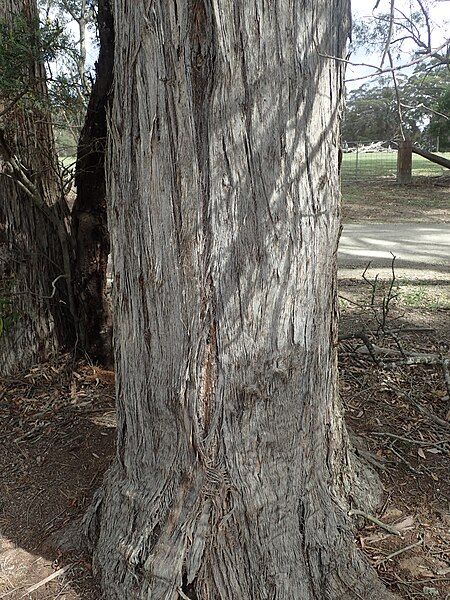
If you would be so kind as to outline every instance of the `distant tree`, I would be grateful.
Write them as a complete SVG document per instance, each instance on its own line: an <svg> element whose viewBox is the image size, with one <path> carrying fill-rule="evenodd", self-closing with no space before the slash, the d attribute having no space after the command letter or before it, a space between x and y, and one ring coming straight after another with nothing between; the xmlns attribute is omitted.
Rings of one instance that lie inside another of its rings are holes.
<svg viewBox="0 0 450 600"><path fill-rule="evenodd" d="M431 146L438 144L441 151L446 151L450 150L450 81L447 77L445 86L436 102L432 105L434 110L431 116L429 124L426 130Z"/></svg>
<svg viewBox="0 0 450 600"><path fill-rule="evenodd" d="M349 61L353 65L363 66L369 73L356 79L368 79L373 85L375 77L379 78L381 88L379 92L367 84L349 96L348 117L346 127L352 138L356 131L397 132L400 138L411 138L424 144L429 142L427 122L441 117L441 125L435 127L446 130L445 120L449 115L441 112L441 116L434 114L437 105L436 86L441 87L439 97L443 94L441 76L449 67L450 61L448 30L445 19L436 25L430 17L430 4L425 0L413 0L406 6L397 0L377 0L370 16L354 22L352 49L366 50L368 54L377 55L377 60L372 59L372 63ZM373 124L364 125L363 117L373 119ZM386 76L390 78L390 91L386 90ZM396 115L397 126L393 128L392 115ZM382 109L386 110L385 118L380 118ZM414 69L414 76L404 75ZM358 122L354 126L350 121L356 118ZM372 113L370 103L374 106ZM436 32L441 28L441 34Z"/></svg>
<svg viewBox="0 0 450 600"><path fill-rule="evenodd" d="M342 138L347 141L362 141L395 140L401 136L398 118L398 113L395 89L387 78L383 78L376 87L368 83L350 92L347 97L346 107L342 130ZM420 136L420 128L415 115L412 115L406 119L406 127L411 137L416 138Z"/></svg>
<svg viewBox="0 0 450 600"><path fill-rule="evenodd" d="M342 133L343 139L348 141L367 140L395 140L401 137L399 118L397 91L399 95L403 130L416 143L427 145L435 143L431 136L441 135L444 143L446 132L450 125L448 104L446 104L446 93L450 88L447 65L436 66L432 69L424 65L418 65L410 76L405 74L397 76L397 90L389 77L384 76L375 84L367 83L348 93ZM434 129L429 129L432 122Z"/></svg>
<svg viewBox="0 0 450 600"><path fill-rule="evenodd" d="M63 155L71 157L75 156L79 136L84 123L85 116L90 97L94 74L92 64L88 59L88 42L89 34L95 34L94 39L98 38L97 19L97 0L39 0L39 4L41 20L44 26L51 23L56 23L60 31L58 43L58 51L53 58L45 63L48 75L48 86L56 140L58 152Z"/></svg>

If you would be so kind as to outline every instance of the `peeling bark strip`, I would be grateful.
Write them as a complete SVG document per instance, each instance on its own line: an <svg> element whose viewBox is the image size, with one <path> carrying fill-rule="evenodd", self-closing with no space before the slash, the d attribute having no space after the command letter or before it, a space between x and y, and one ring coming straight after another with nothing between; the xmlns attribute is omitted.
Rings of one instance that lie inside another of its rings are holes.
<svg viewBox="0 0 450 600"><path fill-rule="evenodd" d="M115 84L109 143L109 217L115 277L115 332L118 391L118 458L87 519L104 590L109 599L194 600L319 600L391 598L354 546L347 510L363 498L367 510L370 485L349 453L336 386L336 254L339 231L338 128L342 87L342 63L321 56L343 56L348 30L348 0L164 0L142 1L114 0L114 18L116 26Z"/></svg>

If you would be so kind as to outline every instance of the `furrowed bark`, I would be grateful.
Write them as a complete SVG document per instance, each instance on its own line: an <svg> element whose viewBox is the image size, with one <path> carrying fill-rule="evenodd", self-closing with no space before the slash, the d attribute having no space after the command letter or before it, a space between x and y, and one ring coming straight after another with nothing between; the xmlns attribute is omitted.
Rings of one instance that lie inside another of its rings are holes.
<svg viewBox="0 0 450 600"><path fill-rule="evenodd" d="M92 89L84 126L79 141L75 180L77 191L77 195L72 214L72 231L76 246L76 255L74 264L75 276L75 286L80 324L81 344L93 359L103 362L111 361L111 325L110 310L106 292L107 267L109 251L109 238L107 220L105 170L105 155L107 124L107 111L112 92L114 45L114 28L110 0L98 0L98 24L100 40L100 50L96 70L96 79Z"/></svg>
<svg viewBox="0 0 450 600"><path fill-rule="evenodd" d="M116 50L114 101L110 130L109 213L115 280L114 303L117 377L118 445L116 460L85 522L94 545L94 562L108 598L232 600L241 599L326 600L391 598L356 549L347 512L352 505L372 503L360 466L351 458L337 391L336 347L336 257L339 232L338 127L343 81L342 64L322 57L344 55L348 28L348 3L344 0L263 1L197 0L134 2L115 0Z"/></svg>
<svg viewBox="0 0 450 600"><path fill-rule="evenodd" d="M2 328L0 336L0 374L7 375L18 369L25 369L38 361L45 360L54 354L62 343L69 341L73 332L68 285L70 278L69 242L60 207L60 201L56 178L55 158L50 116L43 108L31 109L12 104L0 122L0 316ZM24 17L34 24L37 14L36 2L28 0L8 0L0 5L0 20L12 23L17 16ZM43 64L30 64L29 87L37 97L45 100L47 96Z"/></svg>

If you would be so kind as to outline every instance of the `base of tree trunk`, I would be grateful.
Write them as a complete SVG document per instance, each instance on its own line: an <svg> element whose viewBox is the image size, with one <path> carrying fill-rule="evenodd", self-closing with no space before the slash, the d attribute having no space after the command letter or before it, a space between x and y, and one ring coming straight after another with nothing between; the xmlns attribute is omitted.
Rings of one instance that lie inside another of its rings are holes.
<svg viewBox="0 0 450 600"><path fill-rule="evenodd" d="M121 465L115 465L109 473L103 489L98 492L84 521L85 531L91 547L95 545L94 566L101 578L102 586L108 600L138 599L173 600L181 598L193 600L267 600L275 598L289 600L394 600L395 596L387 590L355 545L353 524L347 514L349 506L336 499L329 501L329 491L313 486L300 497L287 498L282 506L272 498L267 498L267 504L250 514L245 511L246 499L233 492L224 481L219 484L220 473L199 473L184 476L179 492L173 488L157 491L150 483L129 481ZM378 478L371 469L360 464L356 457L352 457L352 481L347 480L353 506L372 511L381 491ZM215 493L210 488L219 485Z"/></svg>

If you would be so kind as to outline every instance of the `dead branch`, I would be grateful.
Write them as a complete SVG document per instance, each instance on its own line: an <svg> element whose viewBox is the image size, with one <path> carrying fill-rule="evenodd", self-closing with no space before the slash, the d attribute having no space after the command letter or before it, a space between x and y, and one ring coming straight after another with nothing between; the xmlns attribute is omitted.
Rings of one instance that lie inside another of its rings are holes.
<svg viewBox="0 0 450 600"><path fill-rule="evenodd" d="M367 520L375 524L386 531L392 534L397 536L402 537L400 532L392 526L388 525L389 524L384 523L375 517L371 515L360 510L355 510L353 509L348 512L348 516L359 516L363 517Z"/></svg>

